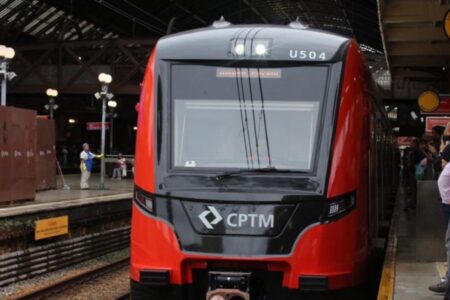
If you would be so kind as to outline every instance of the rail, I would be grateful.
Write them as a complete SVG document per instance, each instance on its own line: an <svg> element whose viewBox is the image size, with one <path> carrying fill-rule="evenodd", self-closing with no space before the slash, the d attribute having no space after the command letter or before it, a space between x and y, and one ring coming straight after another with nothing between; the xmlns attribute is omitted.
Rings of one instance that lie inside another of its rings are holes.
<svg viewBox="0 0 450 300"><path fill-rule="evenodd" d="M53 283L49 285L36 290L30 292L15 299L21 300L36 299L42 299L63 291L69 287L83 283L100 277L105 274L121 268L129 264L129 257L113 262L82 273L72 277Z"/></svg>
<svg viewBox="0 0 450 300"><path fill-rule="evenodd" d="M4 286L36 276L61 269L68 266L104 255L111 252L120 250L129 247L130 226L125 226L100 233L96 233L47 245L5 254L0 257L0 287Z"/></svg>

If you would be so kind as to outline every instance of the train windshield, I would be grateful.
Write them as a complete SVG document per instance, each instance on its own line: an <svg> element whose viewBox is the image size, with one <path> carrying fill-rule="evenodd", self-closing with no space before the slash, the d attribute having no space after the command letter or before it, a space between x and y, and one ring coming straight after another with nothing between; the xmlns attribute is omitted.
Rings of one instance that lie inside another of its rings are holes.
<svg viewBox="0 0 450 300"><path fill-rule="evenodd" d="M172 64L172 167L179 168L249 169L272 167L287 170L311 171L314 166L314 162L320 125L320 116L325 97L328 71L328 66L304 66L273 68L233 68L212 66Z"/></svg>

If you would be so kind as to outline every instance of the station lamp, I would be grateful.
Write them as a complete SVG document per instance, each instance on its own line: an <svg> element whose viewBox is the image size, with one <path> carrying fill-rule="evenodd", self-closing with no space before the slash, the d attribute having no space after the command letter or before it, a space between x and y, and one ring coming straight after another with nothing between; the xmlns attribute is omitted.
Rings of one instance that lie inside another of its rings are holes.
<svg viewBox="0 0 450 300"><path fill-rule="evenodd" d="M48 109L49 113L50 119L53 119L54 117L54 110L57 110L59 106L55 103L55 97L59 96L58 95L58 91L56 89L52 89L50 88L46 90L46 93L49 98L49 103L44 106L47 111Z"/></svg>
<svg viewBox="0 0 450 300"><path fill-rule="evenodd" d="M112 108L116 108L117 106L117 102L113 100L109 100L111 101L108 101L107 106L108 104L108 107Z"/></svg>
<svg viewBox="0 0 450 300"><path fill-rule="evenodd" d="M108 109L109 107L108 115L110 119L110 138L109 143L110 141L109 149L111 155L113 152L113 125L114 118L118 117L117 116L117 112L116 114L114 111L117 106L117 102L114 100L109 100L107 103Z"/></svg>
<svg viewBox="0 0 450 300"><path fill-rule="evenodd" d="M6 104L7 80L11 80L17 76L14 72L9 72L8 69L9 61L13 59L15 55L15 51L13 48L7 47L3 45L0 45L0 75L2 76L1 93L1 104L2 106L6 106Z"/></svg>
<svg viewBox="0 0 450 300"><path fill-rule="evenodd" d="M98 79L101 84L101 91L94 94L95 98L102 101L102 111L101 134L101 154L105 153L105 129L106 111L107 101L113 99L114 95L111 93L109 93L109 86L113 79L111 75L106 73L101 73L98 75ZM104 189L105 165L104 156L102 154L101 158L101 166L100 189Z"/></svg>

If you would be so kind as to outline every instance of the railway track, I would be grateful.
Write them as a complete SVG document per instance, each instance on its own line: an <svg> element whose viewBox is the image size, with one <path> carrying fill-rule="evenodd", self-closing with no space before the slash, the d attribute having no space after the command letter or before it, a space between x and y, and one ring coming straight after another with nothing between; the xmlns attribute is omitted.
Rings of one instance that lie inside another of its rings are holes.
<svg viewBox="0 0 450 300"><path fill-rule="evenodd" d="M0 287L6 286L12 284L40 275L51 272L102 256L103 255L129 247L130 226L126 226L99 233L95 233L76 238L61 241L54 243L5 254L0 256Z"/></svg>
<svg viewBox="0 0 450 300"><path fill-rule="evenodd" d="M129 257L113 262L82 273L72 277L59 281L17 297L16 299L20 300L37 299L43 299L54 298L56 295L61 296L61 294L69 290L73 290L76 286L84 284L94 280L107 274L116 271L125 267L129 265ZM125 293L115 299L129 299L129 293Z"/></svg>

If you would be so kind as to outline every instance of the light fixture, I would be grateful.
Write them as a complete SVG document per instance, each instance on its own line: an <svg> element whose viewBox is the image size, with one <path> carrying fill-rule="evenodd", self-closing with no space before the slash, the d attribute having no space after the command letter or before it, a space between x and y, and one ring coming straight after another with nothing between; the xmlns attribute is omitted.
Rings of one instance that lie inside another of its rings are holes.
<svg viewBox="0 0 450 300"><path fill-rule="evenodd" d="M245 49L245 47L243 43L240 43L236 45L234 49L235 54L240 56L243 55L244 55Z"/></svg>
<svg viewBox="0 0 450 300"><path fill-rule="evenodd" d="M10 47L6 48L5 57L6 59L10 59L14 58L15 54L15 50L12 48L8 48Z"/></svg>
<svg viewBox="0 0 450 300"><path fill-rule="evenodd" d="M101 84L101 91L94 94L95 98L102 101L101 129L101 153L103 154L105 153L106 127L105 129L106 111L107 100L112 100L114 96L113 94L108 92L109 85L112 81L112 76L109 74L103 73L98 74L98 79ZM105 176L105 162L104 157L102 155L100 165L100 189L104 190Z"/></svg>
<svg viewBox="0 0 450 300"><path fill-rule="evenodd" d="M13 48L7 47L3 45L0 45L0 58L9 59L10 59L14 58L15 54L15 50Z"/></svg>
<svg viewBox="0 0 450 300"><path fill-rule="evenodd" d="M15 78L16 76L17 78L17 74L14 72L6 72L8 73L7 76L8 80L11 80Z"/></svg>
<svg viewBox="0 0 450 300"><path fill-rule="evenodd" d="M136 131L138 128L137 126L134 126L133 129L134 130Z"/></svg>
<svg viewBox="0 0 450 300"><path fill-rule="evenodd" d="M111 100L107 102L108 107L114 108L117 107L117 102L113 100Z"/></svg>
<svg viewBox="0 0 450 300"><path fill-rule="evenodd" d="M69 120L68 118L68 123L71 124L75 124L76 122L76 120L72 118L70 118Z"/></svg>
<svg viewBox="0 0 450 300"><path fill-rule="evenodd" d="M104 73L100 73L98 77L98 80L102 83L106 84L110 84L112 81L112 76L108 74Z"/></svg>
<svg viewBox="0 0 450 300"><path fill-rule="evenodd" d="M3 45L0 45L0 73L2 76L3 80L0 80L2 84L1 85L1 96L0 105L2 106L6 106L6 98L7 80L11 80L17 76L14 72L8 71L8 66L9 62L8 61L14 58L15 54L15 50L13 48L7 47Z"/></svg>
<svg viewBox="0 0 450 300"><path fill-rule="evenodd" d="M417 120L418 118L418 116L415 111L411 111L411 113L410 114L413 120Z"/></svg>
<svg viewBox="0 0 450 300"><path fill-rule="evenodd" d="M52 97L57 97L58 95L58 91L56 89L52 89L50 88L46 90L46 92L47 96Z"/></svg>
<svg viewBox="0 0 450 300"><path fill-rule="evenodd" d="M255 53L258 55L265 55L267 53L267 49L265 45L263 44L257 44L255 47Z"/></svg>
<svg viewBox="0 0 450 300"><path fill-rule="evenodd" d="M105 73L101 73L98 75L98 79L100 82L104 82L105 80L106 73L105 75Z"/></svg>

